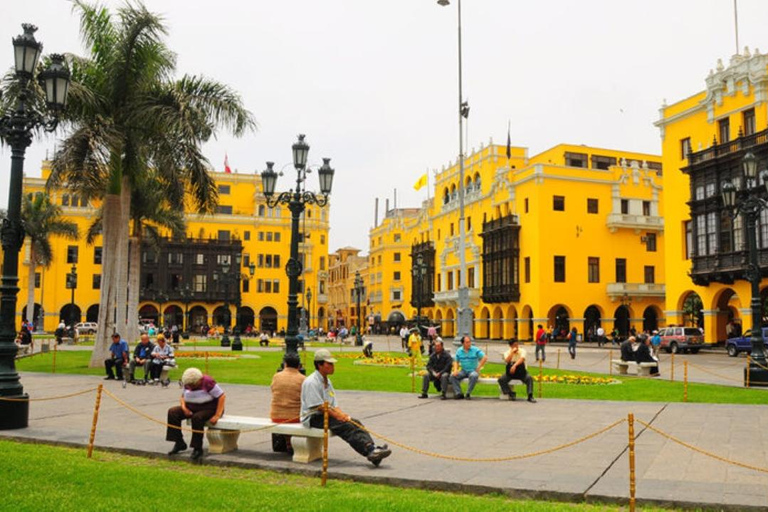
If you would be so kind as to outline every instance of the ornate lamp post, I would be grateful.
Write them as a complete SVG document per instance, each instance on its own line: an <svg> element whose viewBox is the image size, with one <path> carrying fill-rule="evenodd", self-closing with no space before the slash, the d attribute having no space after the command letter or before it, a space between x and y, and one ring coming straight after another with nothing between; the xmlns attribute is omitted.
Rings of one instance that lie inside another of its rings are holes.
<svg viewBox="0 0 768 512"><path fill-rule="evenodd" d="M416 256L412 269L413 283L416 293L414 294L417 308L417 316L416 320L417 328L419 328L419 323L421 320L422 294L423 282L427 272L427 264L424 262L423 255L419 253Z"/></svg>
<svg viewBox="0 0 768 512"><path fill-rule="evenodd" d="M312 293L311 288L308 288L305 294L305 297L307 302L308 330L311 331L312 329L311 325L312 315L312 306L311 308L312 300Z"/></svg>
<svg viewBox="0 0 768 512"><path fill-rule="evenodd" d="M764 341L762 335L762 320L760 296L761 269L759 264L756 228L761 211L768 209L768 200L760 196L765 194L760 184L768 189L768 170L760 171L758 180L757 159L750 151L743 158L743 179L744 187L739 187L730 182L723 182L722 187L722 194L723 202L731 218L741 214L746 220L746 226L749 256L749 263L744 273L751 286L751 310L752 318L751 341L751 363L749 368L744 370L745 383L749 378L749 384L757 386L768 386L768 374ZM742 181L739 177L735 181Z"/></svg>
<svg viewBox="0 0 768 512"><path fill-rule="evenodd" d="M184 320L184 325L181 332L189 332L189 304L193 296L193 292L190 286L187 282L179 291L182 301L185 305Z"/></svg>
<svg viewBox="0 0 768 512"><path fill-rule="evenodd" d="M29 24L23 24L24 33L13 39L15 62L15 76L19 85L15 109L0 117L0 138L11 147L11 165L7 216L0 231L3 250L3 269L0 304L0 398L24 399L29 397L24 392L14 362L16 347L14 343L16 333L15 324L16 301L18 292L18 254L24 239L24 232L21 222L21 208L23 165L26 148L31 144L33 131L41 128L49 132L55 130L58 123L58 116L66 105L70 74L64 63L64 56L56 54L51 55L49 67L39 75L45 92L45 107L33 91L34 77L42 50L42 43L36 41L34 35L37 28ZM0 429L26 428L28 424L29 406L27 401L12 401L0 400Z"/></svg>
<svg viewBox="0 0 768 512"><path fill-rule="evenodd" d="M71 290L70 312L69 319L69 324L73 330L73 336L74 334L74 327L76 323L75 314L75 291L77 287L77 268L74 263L71 268L71 272L67 274L66 281L66 287Z"/></svg>
<svg viewBox="0 0 768 512"><path fill-rule="evenodd" d="M273 198L278 174L273 168L274 162L267 162L267 169L261 173L264 194L268 207L274 207L280 204L287 204L292 214L292 226L290 252L290 257L286 265L286 273L289 279L288 310L288 328L286 334L286 353L297 353L298 341L297 337L299 327L297 310L298 278L302 272L302 265L299 259L298 251L299 235L299 219L307 204L315 204L321 207L327 206L335 171L330 166L330 158L323 158L324 163L318 171L320 190L321 196L306 190L306 182L307 176L311 171L307 166L307 159L309 147L303 134L298 136L298 141L292 145L293 157L293 165L297 172L296 187Z"/></svg>
<svg viewBox="0 0 768 512"><path fill-rule="evenodd" d="M164 329L166 324L165 314L163 305L168 301L169 297L167 293L163 290L158 290L155 295L155 298L158 303L159 309L159 317L158 315L159 322L159 326L157 327Z"/></svg>
<svg viewBox="0 0 768 512"><path fill-rule="evenodd" d="M359 271L355 272L354 286L356 301L356 327L357 325L356 334L356 346L362 346L361 321L361 299L364 292L364 283Z"/></svg>
<svg viewBox="0 0 768 512"><path fill-rule="evenodd" d="M243 351L243 346L240 335L241 331L241 295L240 280L250 280L255 273L255 264L251 263L248 267L249 273L250 275L243 274L239 271L241 262L241 257L239 254L234 257L239 272L231 274L231 278L236 284L238 292L235 296L236 317L235 318L234 339L232 345L232 351Z"/></svg>
<svg viewBox="0 0 768 512"><path fill-rule="evenodd" d="M228 331L231 324L231 315L229 307L230 279L231 261L228 259L224 261L221 267L221 278L217 280L225 285L224 306L226 313L224 329L220 345L222 347L230 347L230 341Z"/></svg>

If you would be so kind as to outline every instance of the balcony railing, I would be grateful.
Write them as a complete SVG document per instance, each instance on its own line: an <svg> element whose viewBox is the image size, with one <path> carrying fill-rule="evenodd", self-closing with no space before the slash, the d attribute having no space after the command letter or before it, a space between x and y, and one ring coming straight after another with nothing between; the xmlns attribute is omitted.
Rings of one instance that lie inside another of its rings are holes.
<svg viewBox="0 0 768 512"><path fill-rule="evenodd" d="M643 297L664 298L665 294L665 285L660 283L607 283L606 294L612 299L621 297L625 295L633 297Z"/></svg>
<svg viewBox="0 0 768 512"><path fill-rule="evenodd" d="M435 292L434 297L434 302L439 305L448 306L458 306L459 297L458 299L459 292L458 288L451 290L439 292ZM480 289L476 288L468 288L470 304L475 304L479 303L480 295Z"/></svg>
<svg viewBox="0 0 768 512"><path fill-rule="evenodd" d="M750 135L746 135L727 142L711 146L711 147L701 151L689 154L689 166L695 165L722 156L738 152L742 150L768 142L768 129Z"/></svg>
<svg viewBox="0 0 768 512"><path fill-rule="evenodd" d="M610 213L607 219L607 227L613 231L620 228L625 228L646 231L655 231L662 232L664 229L664 217L629 214L615 213Z"/></svg>

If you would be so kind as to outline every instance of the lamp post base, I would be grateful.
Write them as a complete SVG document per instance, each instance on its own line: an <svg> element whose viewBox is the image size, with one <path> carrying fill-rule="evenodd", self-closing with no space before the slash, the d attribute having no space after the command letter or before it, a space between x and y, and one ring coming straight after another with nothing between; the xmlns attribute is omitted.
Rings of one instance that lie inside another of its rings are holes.
<svg viewBox="0 0 768 512"><path fill-rule="evenodd" d="M298 350L299 344L301 340L299 336L286 335L285 340L285 350L286 354L289 353L293 353L298 354Z"/></svg>
<svg viewBox="0 0 768 512"><path fill-rule="evenodd" d="M231 348L232 351L242 351L243 349L243 345L239 334L235 334Z"/></svg>
<svg viewBox="0 0 768 512"><path fill-rule="evenodd" d="M221 347L230 347L230 340L228 335L226 332L222 335L221 342Z"/></svg>
<svg viewBox="0 0 768 512"><path fill-rule="evenodd" d="M7 399L22 400L24 401L12 401L0 400L0 430L8 430L25 428L28 426L29 410L29 402L25 400L30 397L26 394L22 395L8 396L1 396L0 398Z"/></svg>
<svg viewBox="0 0 768 512"><path fill-rule="evenodd" d="M768 366L766 359L763 358L757 361L752 360L748 369L744 368L744 381L746 386L748 381L749 387L768 387L768 369L764 368ZM749 375L746 373L749 372Z"/></svg>

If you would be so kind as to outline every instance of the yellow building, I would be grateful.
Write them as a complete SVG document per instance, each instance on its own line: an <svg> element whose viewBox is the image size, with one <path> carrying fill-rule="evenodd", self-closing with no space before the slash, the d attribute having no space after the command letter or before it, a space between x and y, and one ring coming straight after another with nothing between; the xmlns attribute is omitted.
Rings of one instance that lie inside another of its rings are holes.
<svg viewBox="0 0 768 512"><path fill-rule="evenodd" d="M222 325L228 320L223 301L229 302L229 318L235 323L234 297L238 280L222 281L221 267L228 255L240 254L241 326L277 331L287 328L287 306L288 280L284 269L290 255L291 215L287 207L268 208L263 193L259 174L211 173L218 187L219 204L217 213L210 215L187 213L187 239L180 243L168 241L160 247L159 258L156 249L145 247L142 254L140 317L182 326L187 313L190 327ZM101 278L101 237L97 236L93 245L86 244L84 235L95 218L97 205L89 205L66 190L57 190L52 193L52 202L62 206L64 216L78 224L82 239L76 242L52 238L54 262L49 269L37 268L39 285L35 290L36 309L43 306L46 330L53 330L60 320L97 321ZM301 241L299 248L304 268L300 283L299 305L309 309L313 324L323 323L326 314L327 244L330 205L324 208L309 204L300 221ZM28 241L23 249L19 273L21 290L17 304L20 318L27 302L26 281L30 271ZM50 169L45 162L41 178L24 178L24 193L43 191ZM73 264L77 264L78 286L74 294L74 315L70 309L71 291L66 288L66 276ZM312 289L312 302L306 301L305 291ZM255 266L253 276L248 272L251 263Z"/></svg>
<svg viewBox="0 0 768 512"><path fill-rule="evenodd" d="M750 150L758 157L759 169L764 169L768 158L766 101L768 97L768 56L746 50L742 55L733 55L727 67L720 60L705 80L705 89L677 102L660 107L660 120L655 123L661 130L665 198L663 207L666 227L666 315L668 324L703 326L706 343L713 343L727 338L726 327L730 321L741 322L746 317L745 330L750 327L750 284L743 279L747 256L745 222L739 217L733 219L724 211L720 197L722 182L737 179L741 174L741 159ZM768 245L768 216L764 211L760 220L758 243L763 263ZM766 284L764 279L761 285L762 303L766 301Z"/></svg>
<svg viewBox="0 0 768 512"><path fill-rule="evenodd" d="M363 280L364 288L361 298L361 309L362 313L361 326L367 321L368 301L367 287L368 277L368 267L367 258L359 255L360 250L352 247L343 247L329 255L328 285L329 293L327 310L328 314L327 326L319 324L328 329L337 328L344 326L349 329L357 324L357 311L356 296L354 290L354 280L358 272Z"/></svg>
<svg viewBox="0 0 768 512"><path fill-rule="evenodd" d="M465 202L467 282L475 337L532 339L536 323L566 329L575 326L581 334L600 325L609 333L615 326L620 332L657 328L663 321L664 288L661 166L659 157L654 155L562 144L529 158L527 148L510 147L510 158L506 157L507 147L491 144L470 153L465 162ZM445 336L455 335L460 276L459 239L458 162L452 162L434 175L434 198L399 222L384 222L370 231L372 272L384 277L372 294L394 287L395 251L411 251L401 274L410 271L410 263L419 252L433 271L432 297L421 297L422 305L434 300L422 313L439 323ZM403 298L411 301L407 316L414 317L419 295ZM392 304L381 301L383 319L395 311ZM398 232L405 243L399 247L392 245Z"/></svg>

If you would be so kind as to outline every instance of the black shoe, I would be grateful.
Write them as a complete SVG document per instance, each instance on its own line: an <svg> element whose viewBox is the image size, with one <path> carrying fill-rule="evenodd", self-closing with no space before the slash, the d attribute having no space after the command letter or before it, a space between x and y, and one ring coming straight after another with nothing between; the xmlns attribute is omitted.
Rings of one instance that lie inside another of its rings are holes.
<svg viewBox="0 0 768 512"><path fill-rule="evenodd" d="M174 455L179 453L187 449L187 445L185 442L181 441L181 442L177 441L174 445L173 449L167 453L169 454L167 455Z"/></svg>
<svg viewBox="0 0 768 512"><path fill-rule="evenodd" d="M453 397L457 400L460 400L465 398L464 394L460 393L456 395Z"/></svg>
<svg viewBox="0 0 768 512"><path fill-rule="evenodd" d="M423 393L419 395L418 398L423 399L429 398L427 397L429 396L425 393Z"/></svg>
<svg viewBox="0 0 768 512"><path fill-rule="evenodd" d="M386 444L380 447L376 447L368 454L367 459L371 462L377 467L383 459L391 455L391 451Z"/></svg>
<svg viewBox="0 0 768 512"><path fill-rule="evenodd" d="M516 394L514 393L512 393L507 396L507 397L509 401L515 401L516 399Z"/></svg>
<svg viewBox="0 0 768 512"><path fill-rule="evenodd" d="M191 455L191 460L193 461L197 461L201 459L203 455L203 453L202 449L194 449Z"/></svg>
<svg viewBox="0 0 768 512"><path fill-rule="evenodd" d="M447 398L446 394L441 394L441 400L446 400Z"/></svg>
<svg viewBox="0 0 768 512"><path fill-rule="evenodd" d="M527 399L527 401L531 403L535 403L538 402L534 399L533 395L529 395Z"/></svg>
<svg viewBox="0 0 768 512"><path fill-rule="evenodd" d="M470 400L471 398L470 394L466 394L464 398L467 400Z"/></svg>
<svg viewBox="0 0 768 512"><path fill-rule="evenodd" d="M115 377L113 376L108 376L103 379L105 380L115 380Z"/></svg>

